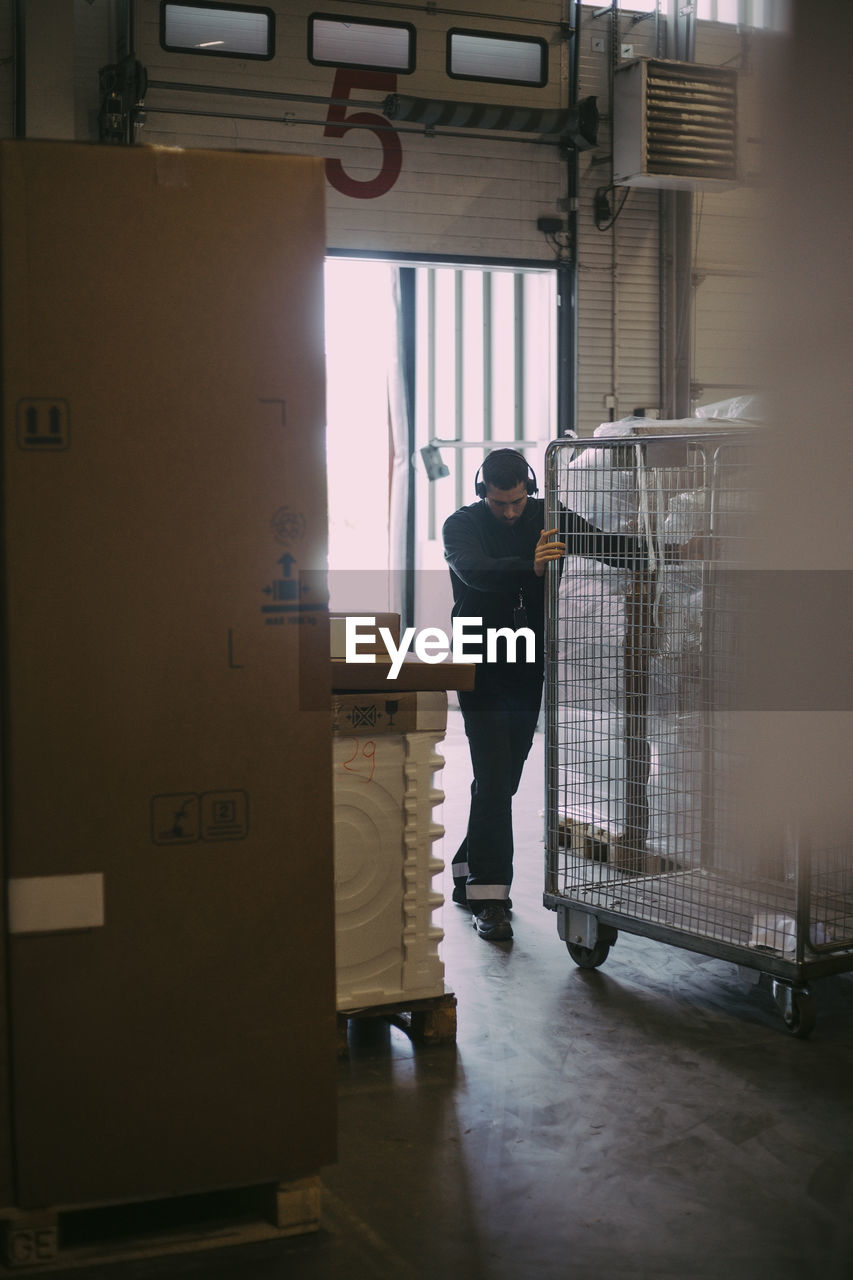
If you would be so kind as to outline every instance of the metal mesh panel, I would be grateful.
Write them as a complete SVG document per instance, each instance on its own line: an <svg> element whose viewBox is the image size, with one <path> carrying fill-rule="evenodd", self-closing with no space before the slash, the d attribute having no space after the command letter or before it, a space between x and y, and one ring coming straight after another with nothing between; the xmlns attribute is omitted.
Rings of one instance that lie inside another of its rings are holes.
<svg viewBox="0 0 853 1280"><path fill-rule="evenodd" d="M731 842L734 760L726 720L738 703L740 670L739 621L750 607L749 575L743 572L744 554L758 503L751 433L720 431L702 435L556 442L547 452L547 526L557 526L563 508L578 513L604 532L637 536L649 552L643 568L615 568L593 557L569 556L549 581L546 668L547 690L546 903L590 912L614 925L689 945L688 934L702 951L740 949L753 966L768 957L801 964L853 947L853 855L847 850L809 850L791 837L769 851L747 851Z"/></svg>

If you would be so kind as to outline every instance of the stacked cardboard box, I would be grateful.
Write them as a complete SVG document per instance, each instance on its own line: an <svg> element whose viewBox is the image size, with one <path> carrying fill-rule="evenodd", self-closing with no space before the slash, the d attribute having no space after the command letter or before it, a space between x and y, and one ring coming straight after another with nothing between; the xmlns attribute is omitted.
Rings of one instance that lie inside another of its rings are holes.
<svg viewBox="0 0 853 1280"><path fill-rule="evenodd" d="M5 875L11 880L1 1114L14 1117L14 1155L2 1144L0 1190L21 1205L93 1203L292 1179L315 1173L335 1155L334 926L328 618L322 590L305 590L298 572L324 568L326 538L323 335L324 182L322 162L274 156L10 141L0 145L6 612L4 622Z"/></svg>

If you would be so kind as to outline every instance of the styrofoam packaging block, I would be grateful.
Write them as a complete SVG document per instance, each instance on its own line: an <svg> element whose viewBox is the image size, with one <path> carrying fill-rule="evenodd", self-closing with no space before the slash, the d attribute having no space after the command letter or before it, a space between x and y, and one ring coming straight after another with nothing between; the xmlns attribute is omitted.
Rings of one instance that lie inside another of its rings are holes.
<svg viewBox="0 0 853 1280"><path fill-rule="evenodd" d="M445 763L436 748L445 734L424 731L405 735L405 758L406 788L404 839L405 851L404 876L404 956L403 985L405 990L426 995L443 993L443 964L438 955L438 946L444 931L432 922L433 911L444 903L443 893L432 890L432 880L443 871L443 860L436 856L434 844L444 836L444 827L434 820L434 808L443 802L444 792L434 786L434 775Z"/></svg>
<svg viewBox="0 0 853 1280"><path fill-rule="evenodd" d="M434 775L444 762L435 749L445 734L442 728L405 734L382 733L373 738L338 737L334 739L335 867L337 1004L339 1011L392 1004L408 997L423 998L444 994L444 967L437 950L444 932L432 922L433 912L444 900L432 887L433 878L444 870L433 846L443 833L432 812L444 795L434 784Z"/></svg>

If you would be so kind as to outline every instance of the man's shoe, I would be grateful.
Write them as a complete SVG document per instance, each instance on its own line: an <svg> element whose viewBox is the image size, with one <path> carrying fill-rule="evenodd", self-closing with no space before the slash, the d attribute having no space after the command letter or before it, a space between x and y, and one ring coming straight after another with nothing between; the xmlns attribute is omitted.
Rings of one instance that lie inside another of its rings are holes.
<svg viewBox="0 0 853 1280"><path fill-rule="evenodd" d="M472 923L479 935L486 940L501 941L510 939L513 935L512 927L509 921L507 908L502 904L489 904L482 907L474 914Z"/></svg>

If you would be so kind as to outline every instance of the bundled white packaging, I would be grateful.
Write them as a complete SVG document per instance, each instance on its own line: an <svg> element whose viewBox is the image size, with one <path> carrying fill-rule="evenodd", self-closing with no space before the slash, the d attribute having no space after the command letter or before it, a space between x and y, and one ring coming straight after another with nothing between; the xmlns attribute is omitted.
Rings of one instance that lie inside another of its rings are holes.
<svg viewBox="0 0 853 1280"><path fill-rule="evenodd" d="M437 750L445 731L421 730L403 734L384 732L373 737L339 736L334 737L335 869L337 1008L341 1012L400 1003L408 998L423 999L445 994L443 965L438 948L444 932L432 919L444 896L432 888L444 865L435 848L445 831L433 813L444 797L435 779L444 762ZM446 694L418 694L424 698L446 698Z"/></svg>
<svg viewBox="0 0 853 1280"><path fill-rule="evenodd" d="M655 571L655 596L644 603L645 695L643 742L649 761L644 793L648 808L647 851L685 866L697 864L701 855L703 750L701 717L696 708L696 691L702 679L703 577L701 564L671 559L669 548L708 534L708 501L704 489L683 487L689 478L678 468L645 466L630 439L624 449L587 447L567 466L560 502L607 534L643 535L651 545ZM626 813L627 714L626 664L636 660L628 654L632 573L591 558L567 557L561 582L559 612L563 621L558 658L561 690L559 715L560 772L567 801L565 818L600 830L611 843L620 841L629 825ZM604 424L595 434L605 438L632 435L637 423Z"/></svg>

